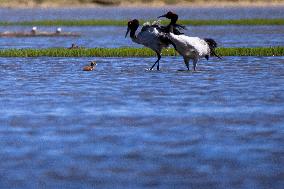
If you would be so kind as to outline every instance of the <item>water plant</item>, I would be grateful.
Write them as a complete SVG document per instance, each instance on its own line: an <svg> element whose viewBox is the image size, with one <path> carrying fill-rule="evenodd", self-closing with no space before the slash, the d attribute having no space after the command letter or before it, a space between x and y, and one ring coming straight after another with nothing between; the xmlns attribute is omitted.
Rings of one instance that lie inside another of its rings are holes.
<svg viewBox="0 0 284 189"><path fill-rule="evenodd" d="M75 49L57 48L35 49L4 49L0 50L0 57L39 57L43 56L52 57L146 57L155 56L155 54L152 50L145 48L138 48L124 47L122 48L83 48ZM216 51L220 56L284 56L284 47L258 47L254 48L217 48ZM162 56L174 56L179 55L174 49L170 48L162 51Z"/></svg>

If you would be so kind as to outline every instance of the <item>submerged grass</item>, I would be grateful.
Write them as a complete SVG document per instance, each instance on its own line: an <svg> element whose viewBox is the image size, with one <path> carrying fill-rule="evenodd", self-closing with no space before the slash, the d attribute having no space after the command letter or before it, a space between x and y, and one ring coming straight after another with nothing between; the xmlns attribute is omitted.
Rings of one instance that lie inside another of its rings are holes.
<svg viewBox="0 0 284 189"><path fill-rule="evenodd" d="M0 57L40 57L44 56L51 57L144 57L155 56L155 54L152 50L145 48L102 48L80 49L53 48L49 48L47 49L8 49L0 50ZM255 48L217 48L216 51L220 56L284 56L284 47L259 47ZM165 49L162 54L164 56L174 56L178 55L173 48Z"/></svg>
<svg viewBox="0 0 284 189"><path fill-rule="evenodd" d="M36 21L32 21L12 22L0 22L1 27L2 26L16 25L29 26L126 26L128 21L126 20L40 20ZM209 25L284 25L284 19L241 19L237 20L179 20L178 23L180 24L196 26ZM167 24L170 22L167 20L162 20L161 23L163 24ZM141 24L145 22L145 20L141 20Z"/></svg>

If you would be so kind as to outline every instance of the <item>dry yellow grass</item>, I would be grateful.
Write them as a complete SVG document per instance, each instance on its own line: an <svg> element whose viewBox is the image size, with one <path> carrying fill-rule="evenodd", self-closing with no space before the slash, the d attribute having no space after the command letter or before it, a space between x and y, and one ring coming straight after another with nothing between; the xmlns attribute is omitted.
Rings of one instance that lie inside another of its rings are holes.
<svg viewBox="0 0 284 189"><path fill-rule="evenodd" d="M217 7L236 6L284 6L284 0L0 0L0 7L19 8L35 8L39 7L43 8L54 7L85 7L108 6L119 6L128 7L147 6L156 7L172 5L179 6L193 6L204 7L213 6Z"/></svg>

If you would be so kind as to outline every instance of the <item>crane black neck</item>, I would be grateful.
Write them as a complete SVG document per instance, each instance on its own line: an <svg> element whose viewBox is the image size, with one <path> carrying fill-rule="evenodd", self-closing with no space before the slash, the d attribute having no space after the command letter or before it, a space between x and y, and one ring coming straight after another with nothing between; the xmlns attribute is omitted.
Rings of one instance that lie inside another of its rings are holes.
<svg viewBox="0 0 284 189"><path fill-rule="evenodd" d="M168 26L169 32L171 33L175 33L173 32L174 26L174 24L170 23Z"/></svg>
<svg viewBox="0 0 284 189"><path fill-rule="evenodd" d="M128 26L128 27L130 31L130 37L132 38L136 38L136 35L135 34L139 26L139 21L137 19L133 19L135 20L131 21L129 25Z"/></svg>
<svg viewBox="0 0 284 189"><path fill-rule="evenodd" d="M170 24L176 24L176 23L178 19L178 15L174 14L176 15L172 15Z"/></svg>
<svg viewBox="0 0 284 189"><path fill-rule="evenodd" d="M130 37L132 38L136 38L136 34L135 36L136 30L132 29L130 31Z"/></svg>

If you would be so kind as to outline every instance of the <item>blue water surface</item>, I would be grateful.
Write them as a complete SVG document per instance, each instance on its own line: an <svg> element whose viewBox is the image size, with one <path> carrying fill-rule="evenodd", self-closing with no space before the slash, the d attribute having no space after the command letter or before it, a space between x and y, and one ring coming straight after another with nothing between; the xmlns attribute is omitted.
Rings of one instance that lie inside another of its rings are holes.
<svg viewBox="0 0 284 189"><path fill-rule="evenodd" d="M39 57L41 58L0 58L0 159L0 188L211 188L283 188L284 124L284 57L225 57L221 60L213 58L208 62L204 59L199 62L197 72L179 71L185 69L181 57L163 57L161 61L161 71L146 71L156 59L151 58L61 58ZM98 61L96 69L91 72L83 72L82 67L92 60Z"/></svg>
<svg viewBox="0 0 284 189"><path fill-rule="evenodd" d="M88 48L93 48L97 47L106 48L135 47L142 47L142 46L132 42L129 36L125 38L127 27L103 26L99 26L95 27L62 27L62 30L66 32L72 32L82 34L78 37L0 37L0 49L13 48L47 48L70 47L72 43ZM284 26L187 26L188 29L184 31L187 36L197 36L201 38L212 38L217 42L220 47L261 47L280 46L284 46ZM29 32L32 27L22 26L8 26L0 28L0 32L8 32L6 31L15 32ZM38 27L38 31L43 31L54 32L57 27Z"/></svg>
<svg viewBox="0 0 284 189"><path fill-rule="evenodd" d="M172 11L178 14L180 19L192 19L196 20L205 19L238 19L261 18L283 18L283 14L284 6L274 6L252 7L186 7L176 6L154 7L149 7L144 6L140 7L105 7L83 8L41 8L43 9L35 8L24 8L20 9L14 8L0 8L0 17L1 21L19 21L42 20L52 20L61 19L72 20L76 19L80 20L85 19L116 19L118 20L125 19L127 20L136 18L137 19L153 19L163 14L168 11Z"/></svg>

